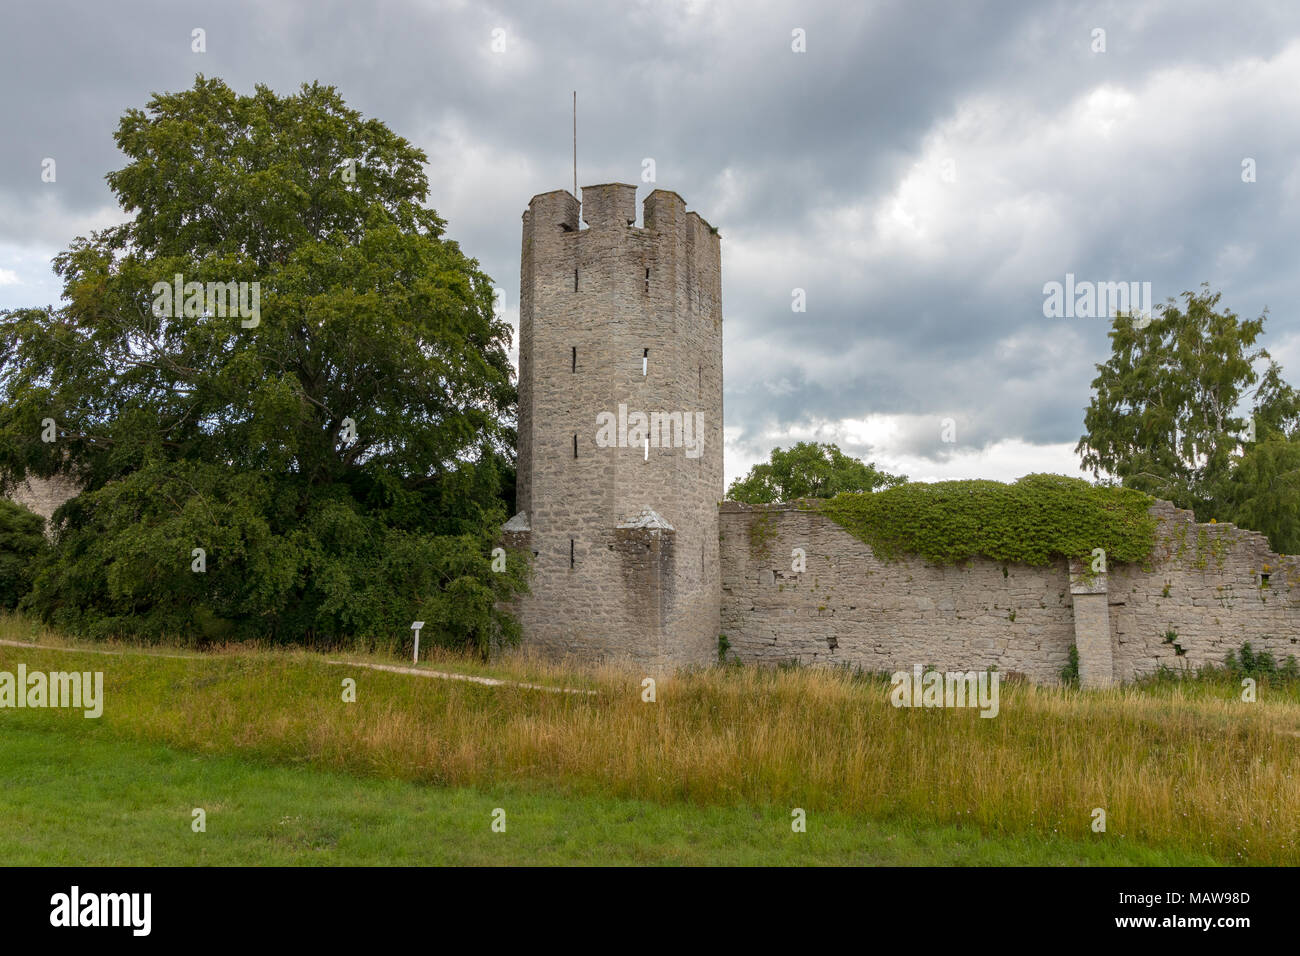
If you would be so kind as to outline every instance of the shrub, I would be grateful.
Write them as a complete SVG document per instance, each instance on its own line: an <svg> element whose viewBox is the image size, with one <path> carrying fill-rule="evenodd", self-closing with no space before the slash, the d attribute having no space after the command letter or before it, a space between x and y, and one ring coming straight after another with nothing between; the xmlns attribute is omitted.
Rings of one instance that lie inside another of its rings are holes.
<svg viewBox="0 0 1300 956"><path fill-rule="evenodd" d="M1249 642L1245 642L1238 652L1229 651L1225 658L1225 665L1229 672L1235 676L1267 677L1281 676L1285 670L1295 671L1295 657L1289 657L1286 667L1279 667L1273 655L1267 651L1255 651Z"/></svg>
<svg viewBox="0 0 1300 956"><path fill-rule="evenodd" d="M720 634L718 638L718 659L720 663L726 663L728 659L728 653L730 649L730 643L725 634Z"/></svg>
<svg viewBox="0 0 1300 956"><path fill-rule="evenodd" d="M34 568L46 551L47 543L44 534L44 519L18 503L0 498L0 608L14 609L31 587Z"/></svg>
<svg viewBox="0 0 1300 956"><path fill-rule="evenodd" d="M1079 657L1077 645L1072 644L1069 649L1068 663L1061 669L1060 676L1062 682L1068 686L1077 686L1079 682Z"/></svg>
<svg viewBox="0 0 1300 956"><path fill-rule="evenodd" d="M1194 669L1174 669L1162 664L1151 674L1137 680L1138 686L1174 683L1204 683L1236 687L1242 678L1251 677L1263 683L1278 685L1292 685L1300 682L1300 665L1294 655L1289 655L1280 666L1268 651L1256 652L1248 641L1240 649L1226 653L1223 664L1210 663Z"/></svg>

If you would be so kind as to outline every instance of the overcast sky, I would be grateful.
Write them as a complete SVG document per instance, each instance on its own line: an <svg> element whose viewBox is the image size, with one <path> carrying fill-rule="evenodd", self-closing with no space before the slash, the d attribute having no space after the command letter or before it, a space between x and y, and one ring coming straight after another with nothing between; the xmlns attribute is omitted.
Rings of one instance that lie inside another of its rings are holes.
<svg viewBox="0 0 1300 956"><path fill-rule="evenodd" d="M756 2L479 3L453 2L44 2L6 8L0 53L0 308L57 302L60 289L49 260L75 236L122 220L103 175L124 165L111 136L124 109L144 106L152 92L189 88L200 71L248 94L258 82L286 95L313 79L336 86L350 106L379 119L428 153L432 206L449 221L449 232L503 288L517 318L521 214L532 194L571 186L571 91L578 90L579 183L640 182L644 159L655 160L656 186L675 191L722 232L727 480L737 477L777 446L815 438L920 480L960 477L1014 478L1034 470L1079 474L1075 452L1095 364L1107 358L1106 318L1044 318L1044 283L1064 280L1150 282L1156 303L1208 281L1242 317L1270 309L1264 342L1295 384L1300 378L1300 2L1270 2ZM57 181L41 182L44 158L56 159ZM792 312L793 289L804 289L807 312ZM206 31L206 53L191 51L195 28Z"/></svg>

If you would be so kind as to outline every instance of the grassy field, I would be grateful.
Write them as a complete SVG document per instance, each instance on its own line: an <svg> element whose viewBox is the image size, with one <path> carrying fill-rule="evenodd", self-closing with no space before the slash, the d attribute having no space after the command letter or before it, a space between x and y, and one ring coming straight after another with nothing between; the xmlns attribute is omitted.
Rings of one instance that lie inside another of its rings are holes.
<svg viewBox="0 0 1300 956"><path fill-rule="evenodd" d="M970 826L929 826L834 813L811 815L807 832L795 835L783 810L654 803L588 795L574 798L552 791L513 786L486 790L440 787L227 757L204 756L159 746L84 738L54 731L22 729L0 736L0 769L7 784L0 792L0 859L7 865L659 865L1010 865L1033 863L1104 865L1213 863L1207 858L1162 853L1128 845L1035 836L986 837ZM205 832L192 831L194 807L206 810ZM491 830L493 810L505 810L505 832Z"/></svg>
<svg viewBox="0 0 1300 956"><path fill-rule="evenodd" d="M596 691L578 694L427 678L332 663L342 657L233 649L193 657L0 647L0 670L103 670L106 702L97 721L68 710L0 709L0 858L10 863L707 863L1296 864L1300 858L1300 692L1262 684L1259 703L1242 703L1235 684L1160 685L1098 693L1004 685L999 717L984 720L973 710L907 710L889 706L885 685L826 671L721 668L659 681L656 703L642 702L641 674L602 669L579 674L514 657L489 665L442 654L433 668ZM12 618L0 623L0 639L57 641ZM791 808L807 811L807 833L791 833ZM206 834L189 830L194 807L208 811ZM1107 810L1107 832L1090 832L1094 807ZM491 832L491 812L506 811L507 832ZM343 702L343 679L356 680L356 703Z"/></svg>

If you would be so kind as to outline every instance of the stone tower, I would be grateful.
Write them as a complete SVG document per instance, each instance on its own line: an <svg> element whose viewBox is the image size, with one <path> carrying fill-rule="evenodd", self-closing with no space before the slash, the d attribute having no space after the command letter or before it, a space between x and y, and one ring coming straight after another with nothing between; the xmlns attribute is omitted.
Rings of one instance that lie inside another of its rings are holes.
<svg viewBox="0 0 1300 956"><path fill-rule="evenodd" d="M521 262L517 511L505 528L506 543L533 552L531 591L518 605L525 646L585 660L629 660L661 668L715 660L720 623L719 502L723 495L720 240L715 230L671 191L655 190L644 200L644 228L636 227L635 186L619 183L584 187L582 205L566 190L535 195L524 214Z"/></svg>

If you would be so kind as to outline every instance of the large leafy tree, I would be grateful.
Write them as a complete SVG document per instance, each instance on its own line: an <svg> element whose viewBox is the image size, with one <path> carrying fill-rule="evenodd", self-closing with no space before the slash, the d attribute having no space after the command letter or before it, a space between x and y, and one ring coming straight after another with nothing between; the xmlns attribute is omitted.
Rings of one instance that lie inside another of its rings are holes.
<svg viewBox="0 0 1300 956"><path fill-rule="evenodd" d="M843 492L868 492L904 484L908 479L878 470L873 463L866 463L845 454L834 444L799 442L787 451L780 448L773 449L769 462L754 465L746 476L733 482L726 494L729 500L751 503L766 503L795 500L801 498L831 498Z"/></svg>
<svg viewBox="0 0 1300 956"><path fill-rule="evenodd" d="M1300 397L1282 378L1281 369L1258 343L1267 316L1246 320L1220 305L1221 294L1204 285L1199 292L1187 292L1150 318L1119 315L1110 334L1112 353L1092 383L1093 396L1084 418L1085 430L1076 447L1088 469L1195 511L1199 520L1229 520L1269 534L1275 549L1300 546L1299 447Z"/></svg>
<svg viewBox="0 0 1300 956"><path fill-rule="evenodd" d="M505 516L501 493L509 479L515 394L508 359L509 327L493 315L491 280L444 235L444 222L427 205L426 155L380 123L349 109L333 88L312 84L285 98L260 85L250 97L200 75L191 90L159 96L122 116L115 139L129 162L106 178L131 221L75 240L54 264L65 285L63 306L5 312L0 357L0 469L9 481L62 472L87 489L59 513L55 558L37 577L31 605L56 621L85 631L247 634L288 639L407 634L412 617L426 618L426 635L484 647L514 630L496 603L519 585L520 569L492 574L489 553L494 528ZM155 287L180 275L184 283L245 282L260 291L260 316L187 294L179 311ZM195 570L195 548L204 548L205 571Z"/></svg>

